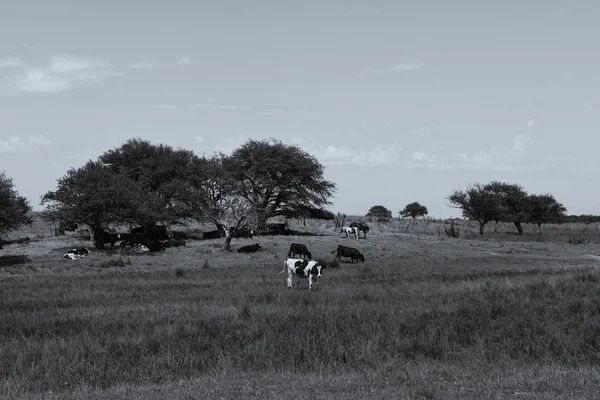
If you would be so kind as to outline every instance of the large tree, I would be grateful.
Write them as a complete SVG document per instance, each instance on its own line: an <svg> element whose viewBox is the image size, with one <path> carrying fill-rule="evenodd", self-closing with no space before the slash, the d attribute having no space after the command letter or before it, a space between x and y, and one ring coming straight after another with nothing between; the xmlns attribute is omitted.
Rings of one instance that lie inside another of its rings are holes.
<svg viewBox="0 0 600 400"><path fill-rule="evenodd" d="M526 222L535 223L540 230L543 223L560 222L565 216L566 208L560 203L550 194L544 194L542 195L532 195L528 196L527 203L528 210L527 215Z"/></svg>
<svg viewBox="0 0 600 400"><path fill-rule="evenodd" d="M428 209L424 206L417 202L413 202L405 206L403 210L399 212L400 216L404 218L407 217L411 217L415 219L420 216L426 216L428 213Z"/></svg>
<svg viewBox="0 0 600 400"><path fill-rule="evenodd" d="M264 228L268 218L275 216L298 218L331 204L329 200L336 190L335 184L323 178L324 168L315 157L307 153L295 145L287 145L278 140L272 138L267 140L249 140L233 152L230 156L222 157L222 162L226 170L230 171L234 180L240 183L236 190L237 194L247 201L254 211L258 228Z"/></svg>
<svg viewBox="0 0 600 400"><path fill-rule="evenodd" d="M510 184L502 182L494 181L486 185L486 188L497 194L500 199L500 207L498 217L500 220L513 223L517 229L519 235L523 234L522 222L525 222L528 214L528 195L524 188L517 184Z"/></svg>
<svg viewBox="0 0 600 400"><path fill-rule="evenodd" d="M501 208L501 197L496 193L487 185L477 183L469 186L465 191L459 190L455 190L446 198L450 207L461 209L463 217L479 222L479 233L484 235L484 227L490 221L498 219Z"/></svg>
<svg viewBox="0 0 600 400"><path fill-rule="evenodd" d="M382 205L376 205L372 207L371 207L365 216L370 217L374 217L379 221L387 221L392 218L392 212Z"/></svg>
<svg viewBox="0 0 600 400"><path fill-rule="evenodd" d="M31 222L30 213L32 209L28 200L24 197L19 195L15 189L11 178L7 177L4 172L0 172L0 237L4 234L19 228L20 226L32 223Z"/></svg>
<svg viewBox="0 0 600 400"><path fill-rule="evenodd" d="M94 229L100 228L105 229L111 222L136 222L145 215L153 215L152 207L147 205L159 200L144 194L136 182L123 175L114 173L105 165L98 162L90 161L78 169L70 168L67 173L57 181L57 190L48 192L42 196L41 204L45 206L45 219L82 222L89 225ZM103 248L104 244L102 240L98 240L97 248Z"/></svg>
<svg viewBox="0 0 600 400"><path fill-rule="evenodd" d="M191 151L183 149L175 149L165 144L153 144L149 141L136 138L127 140L122 146L108 151L99 157L99 162L106 166L112 173L122 175L134 182L137 189L144 193L142 201L146 210L135 217L141 226L150 226L161 220L187 217L187 210L183 207L180 197L186 193L190 178L190 171L199 158ZM135 210L131 210L133 215L137 214Z"/></svg>

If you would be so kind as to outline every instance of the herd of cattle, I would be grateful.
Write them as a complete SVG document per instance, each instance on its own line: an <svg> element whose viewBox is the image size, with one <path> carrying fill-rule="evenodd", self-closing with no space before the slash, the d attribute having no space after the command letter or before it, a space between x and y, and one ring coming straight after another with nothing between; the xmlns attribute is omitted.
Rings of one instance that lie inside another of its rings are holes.
<svg viewBox="0 0 600 400"><path fill-rule="evenodd" d="M115 249L115 245L118 241L120 247L128 248L137 253L154 252L164 250L168 247L186 246L185 240L168 235L166 226L154 225L150 226L133 228L129 233L113 233L100 229L92 229L92 235L95 247L98 243L110 244L111 249ZM321 265L318 261L312 259L312 254L306 245L301 243L291 243L281 274L287 270L287 287L292 289L292 277L308 278L308 285L309 291L321 276L321 272L325 265ZM364 222L354 222L348 226L342 226L338 232L346 238L353 238L359 239L361 231L365 240L370 227ZM330 253L335 253L338 263L342 257L350 259L352 263L356 261L365 261L364 255L356 248L340 245ZM80 247L68 251L62 258L76 259L87 256L90 252L86 247ZM237 253L253 253L263 249L259 243L243 246L238 249ZM252 238L254 232L248 229L243 236Z"/></svg>

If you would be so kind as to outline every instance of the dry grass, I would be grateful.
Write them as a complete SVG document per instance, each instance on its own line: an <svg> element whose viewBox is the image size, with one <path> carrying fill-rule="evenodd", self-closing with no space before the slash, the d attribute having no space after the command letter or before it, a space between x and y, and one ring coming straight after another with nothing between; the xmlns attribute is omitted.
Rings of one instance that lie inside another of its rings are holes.
<svg viewBox="0 0 600 400"><path fill-rule="evenodd" d="M514 237L462 238L469 227L461 226L461 238L447 238L441 224L414 228L435 234L403 232L404 226L370 224L369 240L340 239L330 223L312 223L292 228L327 233L331 236L273 237L233 240L234 248L258 241L264 249L254 255L220 252L221 240L196 241L158 254L136 255L121 250L97 252L78 260L60 259L65 248L86 244L69 237L41 237L26 245L9 245L3 252L10 254L29 254L30 264L0 268L0 398L62 399L163 398L407 398L473 399L490 398L595 398L600 381L600 273L596 260L582 257L600 252L599 240L588 231L589 241L576 245L563 241L536 241ZM306 243L315 258L330 264L335 256L330 253L339 243L356 247L365 254L366 263L339 262L338 268L326 267L318 290L309 292L305 281L288 290L280 268L291 241ZM562 231L552 231L552 238L562 238Z"/></svg>

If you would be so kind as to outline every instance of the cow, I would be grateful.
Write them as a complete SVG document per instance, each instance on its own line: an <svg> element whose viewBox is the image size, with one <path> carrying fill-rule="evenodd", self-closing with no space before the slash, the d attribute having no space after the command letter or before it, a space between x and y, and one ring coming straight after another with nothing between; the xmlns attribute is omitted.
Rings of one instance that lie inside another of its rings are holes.
<svg viewBox="0 0 600 400"><path fill-rule="evenodd" d="M352 222L350 225L350 227L357 228L358 232L363 232L365 240L367 237L367 232L369 231L369 227L366 223L362 222Z"/></svg>
<svg viewBox="0 0 600 400"><path fill-rule="evenodd" d="M89 250L85 247L81 247L79 248L75 248L70 250L66 253L64 254L62 258L78 259L79 258L84 257L89 254Z"/></svg>
<svg viewBox="0 0 600 400"><path fill-rule="evenodd" d="M290 258L298 254L309 259L313 258L312 257L311 253L308 249L306 245L298 243L292 243L289 250L288 255Z"/></svg>
<svg viewBox="0 0 600 400"><path fill-rule="evenodd" d="M236 238L248 238L252 239L254 234L253 230L247 227L243 227L239 229L238 229L233 233L233 237Z"/></svg>
<svg viewBox="0 0 600 400"><path fill-rule="evenodd" d="M348 238L353 235L358 239L358 229L355 227L351 227L345 226L340 228L340 233L344 233L346 236L346 238Z"/></svg>
<svg viewBox="0 0 600 400"><path fill-rule="evenodd" d="M93 229L94 246L95 245L96 247L99 240L98 240L101 236L99 235L102 235L103 241L103 243L110 243L111 247L111 249L115 249L114 248L115 243L119 240L119 235L114 233L112 233L105 231L101 228L95 228L97 229Z"/></svg>
<svg viewBox="0 0 600 400"><path fill-rule="evenodd" d="M337 249L331 252L332 253L336 253L337 251L337 260L339 261L341 257L347 257L351 258L351 262L353 263L355 259L358 261L365 261L364 255L360 253L357 249L340 245L338 245Z"/></svg>
<svg viewBox="0 0 600 400"><path fill-rule="evenodd" d="M143 234L146 239L168 240L169 238L167 232L166 226L153 224L151 225L142 226L131 229L131 234Z"/></svg>
<svg viewBox="0 0 600 400"><path fill-rule="evenodd" d="M259 245L261 244L256 243L256 244L244 246L239 248L237 251L239 253L253 253L263 248Z"/></svg>
<svg viewBox="0 0 600 400"><path fill-rule="evenodd" d="M304 278L308 278L308 289L311 290L314 278L315 286L317 285L317 280L321 275L321 271L325 266L320 265L318 261L290 258L288 258L284 261L282 273L283 273L287 270L287 287L292 289L292 279L293 275Z"/></svg>

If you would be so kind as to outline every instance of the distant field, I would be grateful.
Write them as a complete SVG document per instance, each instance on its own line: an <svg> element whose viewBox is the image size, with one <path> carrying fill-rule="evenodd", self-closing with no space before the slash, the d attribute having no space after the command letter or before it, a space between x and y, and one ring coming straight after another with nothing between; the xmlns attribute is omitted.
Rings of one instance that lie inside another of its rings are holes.
<svg viewBox="0 0 600 400"><path fill-rule="evenodd" d="M81 260L61 259L66 248L90 244L73 236L53 237L53 229L42 222L12 234L9 239L30 236L30 242L5 246L0 255L28 255L30 263L0 267L0 398L15 399L215 398L334 399L502 399L597 398L600 385L600 265L600 231L597 225L554 225L546 227L527 227L524 237L513 236L510 224L490 224L486 236L477 235L476 225L461 224L461 238L447 238L443 223L397 221L372 224L367 240L341 239L330 222L307 221L306 227L293 220L292 228L327 236L273 236L233 240L232 247L259 242L264 250L248 255L221 252L222 240L190 241L187 246L149 255L136 255L124 250L96 252ZM337 244L353 246L365 253L366 263L341 262L339 268L326 268L317 290L308 292L306 281L294 280L295 288L287 290L282 268L290 242L306 243L316 259L332 262ZM192 225L176 229L193 231L204 227Z"/></svg>

